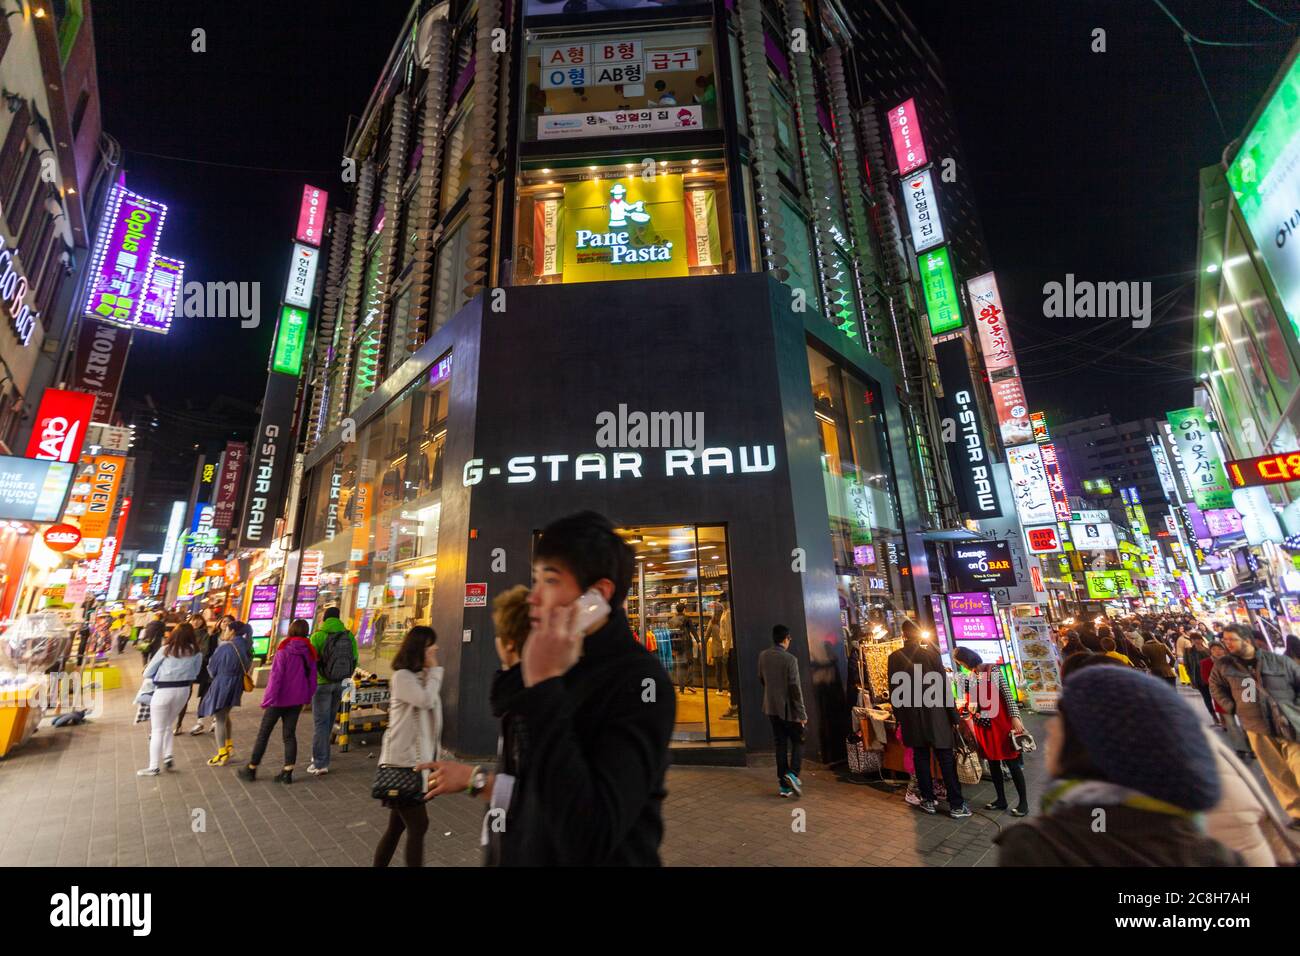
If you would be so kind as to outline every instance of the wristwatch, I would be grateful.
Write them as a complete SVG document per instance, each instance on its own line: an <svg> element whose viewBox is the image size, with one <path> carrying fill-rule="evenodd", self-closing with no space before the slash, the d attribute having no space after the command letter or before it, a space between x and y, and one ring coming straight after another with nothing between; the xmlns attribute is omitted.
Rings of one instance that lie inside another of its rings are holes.
<svg viewBox="0 0 1300 956"><path fill-rule="evenodd" d="M488 775L481 766L476 765L471 772L470 783L466 791L467 795L474 797L480 794L487 788L488 782Z"/></svg>

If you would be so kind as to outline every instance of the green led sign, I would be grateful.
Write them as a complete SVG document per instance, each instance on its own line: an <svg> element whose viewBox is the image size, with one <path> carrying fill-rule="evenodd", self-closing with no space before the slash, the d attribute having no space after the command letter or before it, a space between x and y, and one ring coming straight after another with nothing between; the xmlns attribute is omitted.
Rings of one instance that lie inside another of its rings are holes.
<svg viewBox="0 0 1300 956"><path fill-rule="evenodd" d="M276 341L272 363L272 371L293 376L300 376L309 316L306 310L286 305L282 309L277 329Z"/></svg>
<svg viewBox="0 0 1300 956"><path fill-rule="evenodd" d="M941 246L917 257L926 307L932 335L939 335L956 330L963 325L957 287L947 246Z"/></svg>

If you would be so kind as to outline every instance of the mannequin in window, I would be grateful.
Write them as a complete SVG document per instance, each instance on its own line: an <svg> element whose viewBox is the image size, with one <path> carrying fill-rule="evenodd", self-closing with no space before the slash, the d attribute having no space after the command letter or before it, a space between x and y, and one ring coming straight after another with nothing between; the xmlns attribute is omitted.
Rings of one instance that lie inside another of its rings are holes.
<svg viewBox="0 0 1300 956"><path fill-rule="evenodd" d="M695 624L686 614L686 605L678 602L675 606L675 614L668 620L668 626L674 633L675 640L673 651L675 664L680 663L677 683L683 693L697 693L694 684L694 661L698 658L700 641Z"/></svg>

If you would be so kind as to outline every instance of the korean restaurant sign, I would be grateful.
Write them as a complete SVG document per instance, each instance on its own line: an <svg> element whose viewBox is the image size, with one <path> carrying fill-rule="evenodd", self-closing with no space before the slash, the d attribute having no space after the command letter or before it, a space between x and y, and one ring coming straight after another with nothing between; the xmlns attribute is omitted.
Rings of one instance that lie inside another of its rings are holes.
<svg viewBox="0 0 1300 956"><path fill-rule="evenodd" d="M297 378L300 374L306 341L309 313L303 309L284 304L279 320L272 360L272 371Z"/></svg>
<svg viewBox="0 0 1300 956"><path fill-rule="evenodd" d="M1174 444L1177 449L1197 506L1203 510L1233 507L1231 490L1220 453L1202 410L1193 407L1166 413L1166 417L1171 428Z"/></svg>
<svg viewBox="0 0 1300 956"><path fill-rule="evenodd" d="M682 176L665 173L648 182L636 176L613 180L590 180L566 184L564 193L562 269L565 283L614 279L674 277L688 275L686 208Z"/></svg>
<svg viewBox="0 0 1300 956"><path fill-rule="evenodd" d="M138 316L146 295L155 263L155 255L165 221L167 207L117 185L113 189L92 259L88 293L82 311L83 315L132 329L139 324Z"/></svg>
<svg viewBox="0 0 1300 956"><path fill-rule="evenodd" d="M957 287L948 246L942 246L917 256L917 264L922 284L927 314L932 335L939 335L959 329L963 323Z"/></svg>
<svg viewBox="0 0 1300 956"><path fill-rule="evenodd" d="M696 47L654 49L646 50L642 40L626 39L605 39L591 42L542 47L540 66L540 89L574 89L603 86L626 85L637 86L645 84L646 73L694 72L700 70Z"/></svg>
<svg viewBox="0 0 1300 956"><path fill-rule="evenodd" d="M1007 462L1017 512L1023 525L1038 525L1052 523L1056 518L1056 510L1051 496L1050 487L1039 445L1032 443L1006 448Z"/></svg>
<svg viewBox="0 0 1300 956"><path fill-rule="evenodd" d="M96 398L86 393L53 389L47 389L42 396L25 455L29 458L65 462L78 462L88 430Z"/></svg>
<svg viewBox="0 0 1300 956"><path fill-rule="evenodd" d="M926 151L922 137L914 99L909 99L891 110L888 118L896 157L899 164L899 175L904 176L927 163Z"/></svg>
<svg viewBox="0 0 1300 956"><path fill-rule="evenodd" d="M903 184L904 199L908 214L913 244L916 252L921 253L945 242L945 238L932 177L930 170L926 169L904 179Z"/></svg>
<svg viewBox="0 0 1300 956"><path fill-rule="evenodd" d="M286 304L306 309L310 308L314 291L319 255L319 251L301 243L295 243L284 300Z"/></svg>
<svg viewBox="0 0 1300 956"><path fill-rule="evenodd" d="M325 216L328 204L328 193L320 188L309 185L304 185L295 237L298 242L317 247L321 245L324 230Z"/></svg>
<svg viewBox="0 0 1300 956"><path fill-rule="evenodd" d="M1031 442L1033 434L1021 378L1013 371L1008 375L1005 371L999 374L1004 377L995 377L991 373L989 383L996 416L1003 445L1006 446Z"/></svg>
<svg viewBox="0 0 1300 956"><path fill-rule="evenodd" d="M610 135L631 135L652 132L701 129L703 121L703 107L693 106L660 106L635 109L569 114L545 114L538 116L538 140L568 139Z"/></svg>
<svg viewBox="0 0 1300 956"><path fill-rule="evenodd" d="M1015 367L1016 360L994 272L989 272L967 281L967 288L978 331L986 369L991 373L1001 370Z"/></svg>
<svg viewBox="0 0 1300 956"><path fill-rule="evenodd" d="M184 263L179 260L155 255L153 266L138 317L138 327L144 330L165 334L169 332L179 296L184 284Z"/></svg>

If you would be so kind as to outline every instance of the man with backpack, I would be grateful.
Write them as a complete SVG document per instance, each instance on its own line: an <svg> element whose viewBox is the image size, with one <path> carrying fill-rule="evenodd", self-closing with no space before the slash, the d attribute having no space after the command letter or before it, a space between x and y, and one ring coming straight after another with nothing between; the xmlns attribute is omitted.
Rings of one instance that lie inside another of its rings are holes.
<svg viewBox="0 0 1300 956"><path fill-rule="evenodd" d="M330 760L331 731L341 703L344 680L352 675L358 664L359 656L357 640L341 621L339 608L335 606L324 610L321 626L310 636L310 641L317 654L317 686L312 702L314 728L311 764L307 768L308 774L321 775L328 773Z"/></svg>

